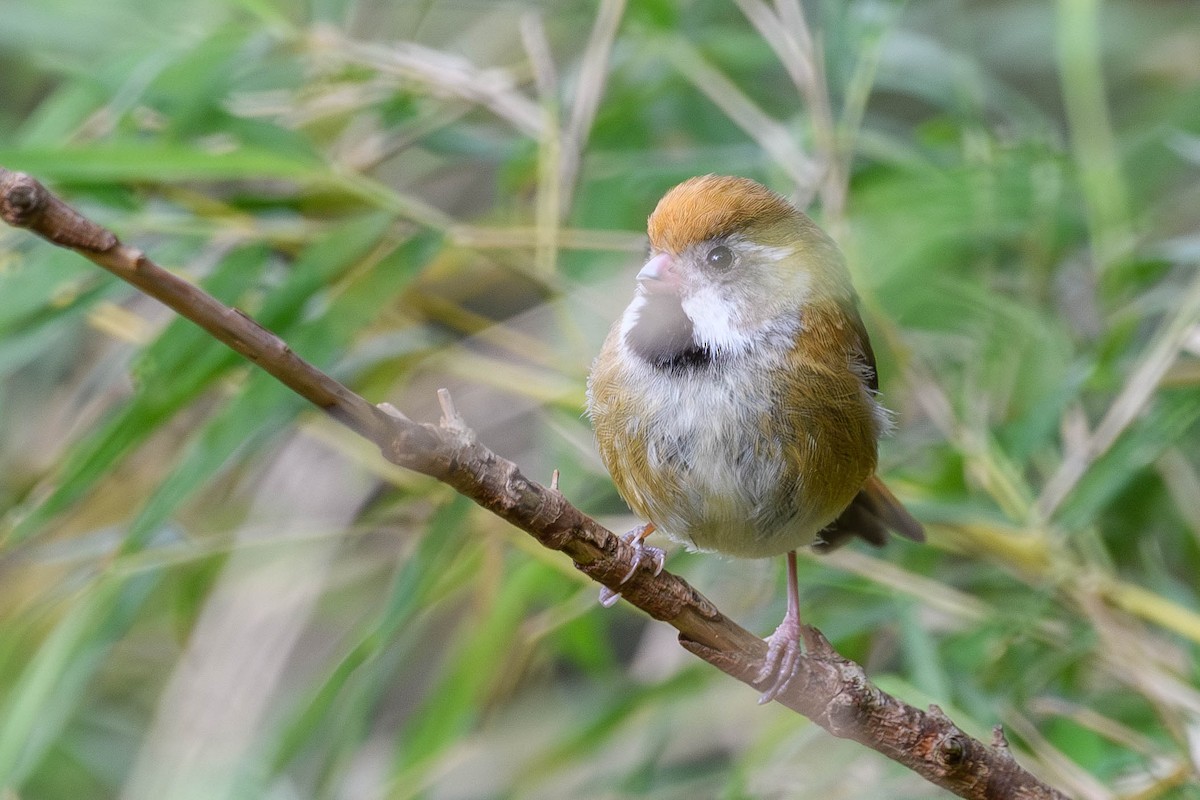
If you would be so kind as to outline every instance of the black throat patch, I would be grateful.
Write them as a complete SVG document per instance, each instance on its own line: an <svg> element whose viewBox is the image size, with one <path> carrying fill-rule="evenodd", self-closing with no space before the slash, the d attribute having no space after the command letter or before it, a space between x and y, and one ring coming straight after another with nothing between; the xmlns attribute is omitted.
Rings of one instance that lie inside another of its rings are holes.
<svg viewBox="0 0 1200 800"><path fill-rule="evenodd" d="M626 342L633 352L656 368L676 372L705 367L713 361L713 354L711 350L695 342L693 322L683 310L678 297L673 294L650 294L641 308L636 322L626 335Z"/></svg>

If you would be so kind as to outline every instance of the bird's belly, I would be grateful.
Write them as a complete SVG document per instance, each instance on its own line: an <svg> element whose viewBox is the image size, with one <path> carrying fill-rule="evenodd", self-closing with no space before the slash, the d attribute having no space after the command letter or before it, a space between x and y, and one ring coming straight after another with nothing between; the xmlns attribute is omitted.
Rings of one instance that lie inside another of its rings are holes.
<svg viewBox="0 0 1200 800"><path fill-rule="evenodd" d="M771 557L810 543L829 520L820 518L805 504L801 469L789 461L782 436L774 435L764 421L772 419L771 410L734 396L682 397L643 416L630 437L645 443L643 464L630 464L618 471L632 477L625 496L667 536L692 548L743 557ZM618 448L618 452L634 452L634 448Z"/></svg>

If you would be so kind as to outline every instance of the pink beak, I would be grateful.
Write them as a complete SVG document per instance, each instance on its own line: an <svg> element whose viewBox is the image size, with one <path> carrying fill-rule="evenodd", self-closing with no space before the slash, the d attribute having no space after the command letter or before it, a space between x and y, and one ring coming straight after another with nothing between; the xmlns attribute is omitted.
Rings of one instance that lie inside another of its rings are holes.
<svg viewBox="0 0 1200 800"><path fill-rule="evenodd" d="M646 263L637 276L638 284L648 293L673 293L678 291L680 281L679 276L675 269L674 260L669 253L661 253L654 256Z"/></svg>

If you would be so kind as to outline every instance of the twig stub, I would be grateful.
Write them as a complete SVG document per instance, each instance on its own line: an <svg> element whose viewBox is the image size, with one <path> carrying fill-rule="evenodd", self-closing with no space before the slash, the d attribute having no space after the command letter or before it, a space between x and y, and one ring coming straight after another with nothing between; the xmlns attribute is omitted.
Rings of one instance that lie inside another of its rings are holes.
<svg viewBox="0 0 1200 800"><path fill-rule="evenodd" d="M12 226L27 229L57 244L77 250L102 253L118 245L119 241L113 233L83 216L47 190L41 183L24 173L14 172L0 168L0 216Z"/></svg>

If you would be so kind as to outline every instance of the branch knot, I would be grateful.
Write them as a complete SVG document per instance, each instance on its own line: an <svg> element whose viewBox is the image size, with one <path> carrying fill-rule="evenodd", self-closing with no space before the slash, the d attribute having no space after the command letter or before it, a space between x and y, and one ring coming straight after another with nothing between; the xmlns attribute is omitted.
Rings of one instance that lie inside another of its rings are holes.
<svg viewBox="0 0 1200 800"><path fill-rule="evenodd" d="M949 769L957 768L963 764L967 756L968 744L964 737L958 734L951 734L942 738L937 744L934 750L934 754L939 763Z"/></svg>

